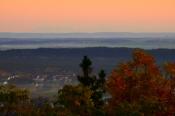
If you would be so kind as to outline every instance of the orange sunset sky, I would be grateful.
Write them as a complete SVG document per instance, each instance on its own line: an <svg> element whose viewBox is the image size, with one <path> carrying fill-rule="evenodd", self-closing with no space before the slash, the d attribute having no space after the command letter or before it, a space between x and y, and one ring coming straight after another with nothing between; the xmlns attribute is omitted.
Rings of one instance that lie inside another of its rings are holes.
<svg viewBox="0 0 175 116"><path fill-rule="evenodd" d="M0 32L56 32L60 33L65 32L175 32L175 0L0 0Z"/></svg>

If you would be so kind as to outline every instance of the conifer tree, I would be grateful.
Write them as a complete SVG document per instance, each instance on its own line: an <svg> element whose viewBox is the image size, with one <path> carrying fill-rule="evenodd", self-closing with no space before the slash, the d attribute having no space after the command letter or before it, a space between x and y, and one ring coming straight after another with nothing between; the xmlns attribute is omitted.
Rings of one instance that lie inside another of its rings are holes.
<svg viewBox="0 0 175 116"><path fill-rule="evenodd" d="M96 77L94 76L90 76L90 75L92 71L92 66L91 68L92 63L90 59L86 56L85 55L81 63L80 64L81 70L82 68L83 75L82 76L78 76L78 78L79 82L83 84L84 86L88 86L91 87L95 81L96 79Z"/></svg>
<svg viewBox="0 0 175 116"><path fill-rule="evenodd" d="M105 77L106 75L104 70L101 70L98 75L98 77L93 75L91 75L92 71L92 66L91 68L92 62L87 56L84 56L84 57L81 63L80 62L80 66L82 70L83 74L82 76L78 76L78 79L81 84L85 86L90 88L92 91L93 92L91 97L94 103L95 107L99 108L103 106L104 102L103 100L103 96L105 92L105 86L104 88L105 82Z"/></svg>

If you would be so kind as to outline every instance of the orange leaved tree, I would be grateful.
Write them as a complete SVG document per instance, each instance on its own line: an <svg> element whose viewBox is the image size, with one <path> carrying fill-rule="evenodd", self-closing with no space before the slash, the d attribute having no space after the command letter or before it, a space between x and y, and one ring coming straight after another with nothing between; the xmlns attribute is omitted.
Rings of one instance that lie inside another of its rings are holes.
<svg viewBox="0 0 175 116"><path fill-rule="evenodd" d="M114 69L107 82L108 93L109 92L111 96L111 97L108 104L108 113L111 115L164 115L173 114L175 106L172 104L174 99L173 91L175 94L175 84L173 84L173 79L175 79L175 65L173 64L167 64L165 69L168 69L161 72L158 66L156 65L154 57L142 50L138 49L133 52L133 55L132 60L125 63L120 64L116 69ZM164 72L167 72L171 78L169 79L164 76L163 75Z"/></svg>

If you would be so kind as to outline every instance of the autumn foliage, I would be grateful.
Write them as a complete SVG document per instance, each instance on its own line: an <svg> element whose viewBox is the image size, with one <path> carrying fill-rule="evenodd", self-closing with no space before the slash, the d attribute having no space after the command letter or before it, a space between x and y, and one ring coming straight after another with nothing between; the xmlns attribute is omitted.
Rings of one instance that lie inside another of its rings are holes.
<svg viewBox="0 0 175 116"><path fill-rule="evenodd" d="M175 114L175 80L175 64L171 63L167 63L163 69L160 69L156 64L154 57L145 52L141 50L136 50L133 52L133 56L132 60L124 63L122 63L115 69L114 69L107 82L108 93L109 92L111 96L111 99L109 100L108 111L110 115L117 115L121 114L128 115L134 113L132 114L143 115L171 115Z"/></svg>
<svg viewBox="0 0 175 116"><path fill-rule="evenodd" d="M15 113L16 115L25 116L29 116L33 115L40 116L174 116L175 114L175 63L167 62L163 65L161 64L157 64L154 57L148 53L139 49L133 50L133 55L131 60L123 63L118 64L107 78L103 69L96 75L92 74L92 62L86 55L83 59L80 65L82 71L82 75L79 75L77 78L79 82L77 85L65 85L62 89L58 91L56 99L51 103L50 101L46 101L40 106L35 105L30 99L29 94L27 90L19 89L13 86L0 86L0 115L6 115ZM42 101L41 99L36 101Z"/></svg>

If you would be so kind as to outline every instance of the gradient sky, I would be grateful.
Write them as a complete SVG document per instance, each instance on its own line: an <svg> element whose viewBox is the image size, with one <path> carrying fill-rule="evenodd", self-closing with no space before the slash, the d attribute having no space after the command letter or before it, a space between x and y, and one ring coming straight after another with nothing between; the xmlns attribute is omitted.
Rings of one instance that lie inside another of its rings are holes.
<svg viewBox="0 0 175 116"><path fill-rule="evenodd" d="M0 0L0 32L60 32L58 33L65 32L175 32L175 0Z"/></svg>

